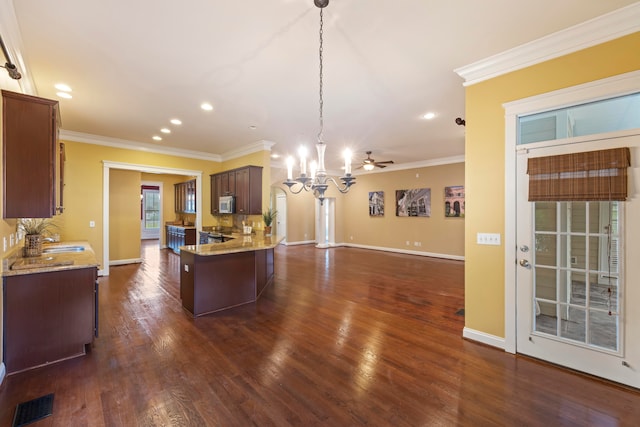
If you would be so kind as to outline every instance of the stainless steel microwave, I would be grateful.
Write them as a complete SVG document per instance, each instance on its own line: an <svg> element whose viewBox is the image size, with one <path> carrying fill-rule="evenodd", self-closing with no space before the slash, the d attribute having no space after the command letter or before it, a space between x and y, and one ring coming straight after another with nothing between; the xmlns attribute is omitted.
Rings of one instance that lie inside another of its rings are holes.
<svg viewBox="0 0 640 427"><path fill-rule="evenodd" d="M235 209L234 196L220 196L219 199L219 212L223 214L230 214L234 213Z"/></svg>

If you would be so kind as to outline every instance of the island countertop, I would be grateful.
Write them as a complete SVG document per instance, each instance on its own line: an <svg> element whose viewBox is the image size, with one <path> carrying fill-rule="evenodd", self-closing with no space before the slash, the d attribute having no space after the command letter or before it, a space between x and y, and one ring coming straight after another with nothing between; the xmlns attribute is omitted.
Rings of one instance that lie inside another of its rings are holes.
<svg viewBox="0 0 640 427"><path fill-rule="evenodd" d="M99 266L95 253L89 243L85 241L67 241L43 245L43 249L48 248L81 246L85 249L81 251L65 251L49 253L44 253L40 256L36 257L22 257L21 249L16 251L10 256L2 260L2 276L4 277L38 273L52 272L56 271L87 268Z"/></svg>
<svg viewBox="0 0 640 427"><path fill-rule="evenodd" d="M244 235L242 234L234 233L229 236L234 239L219 243L215 243L192 245L181 246L179 250L199 256L208 256L253 251L271 249L276 247L285 237L273 236L266 236L259 234Z"/></svg>

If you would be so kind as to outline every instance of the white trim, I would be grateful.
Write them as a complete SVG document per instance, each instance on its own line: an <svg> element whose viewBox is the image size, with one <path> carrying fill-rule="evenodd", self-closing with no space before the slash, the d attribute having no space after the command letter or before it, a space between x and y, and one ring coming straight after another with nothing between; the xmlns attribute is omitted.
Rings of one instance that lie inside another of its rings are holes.
<svg viewBox="0 0 640 427"><path fill-rule="evenodd" d="M483 81L581 50L640 31L640 1L606 14L527 43L465 66L457 68L453 71L465 80L464 87Z"/></svg>
<svg viewBox="0 0 640 427"><path fill-rule="evenodd" d="M15 11L13 0L0 0L0 28L2 28L2 37L6 48L13 62L22 76L17 82L22 92L29 95L37 95L35 88L36 87L21 52L24 52L23 44Z"/></svg>
<svg viewBox="0 0 640 427"><path fill-rule="evenodd" d="M283 241L282 244L286 246L294 246L301 245L314 244L315 246L315 240L308 240L304 241L299 241L295 242L287 241Z"/></svg>
<svg viewBox="0 0 640 427"><path fill-rule="evenodd" d="M59 139L64 140L90 144L110 147L136 151L141 151L160 154L219 162L223 161L221 156L211 153L160 146L149 143L144 143L140 142L84 133L60 129Z"/></svg>
<svg viewBox="0 0 640 427"><path fill-rule="evenodd" d="M505 350L512 353L517 353L517 288L516 284L517 266L515 261L517 253L516 188L517 177L516 162L516 149L527 149L528 145L517 146L517 119L519 115L525 115L628 94L640 91L640 70L616 76L547 93L503 104L505 111L505 245L504 271L505 291ZM584 137L566 139L561 143L568 143L583 140Z"/></svg>
<svg viewBox="0 0 640 427"><path fill-rule="evenodd" d="M482 343L496 348L505 349L505 341L503 338L465 327L463 329L463 338Z"/></svg>
<svg viewBox="0 0 640 427"><path fill-rule="evenodd" d="M115 138L61 129L59 135L59 139L64 140L97 145L130 150L147 152L209 161L220 162L229 160L262 151L271 151L271 147L276 143L264 140L239 148L224 153L220 155L207 152L183 149L172 147L155 145L155 144Z"/></svg>
<svg viewBox="0 0 640 427"><path fill-rule="evenodd" d="M142 263L144 259L140 258L135 258L131 259L127 259L119 260L109 261L109 266L125 265L130 264Z"/></svg>
<svg viewBox="0 0 640 427"><path fill-rule="evenodd" d="M463 261L465 260L464 256L436 253L426 252L385 247L365 245L348 243L344 243L335 246L340 246L357 248L389 252L404 254L415 255L437 258L454 260Z"/></svg>
<svg viewBox="0 0 640 427"><path fill-rule="evenodd" d="M221 155L222 160L225 161L251 154L261 151L271 151L271 149L276 143L269 141L265 140L261 140L253 144L242 147L226 152Z"/></svg>
<svg viewBox="0 0 640 427"><path fill-rule="evenodd" d="M103 163L103 256L103 269L100 275L105 276L109 276L109 267L110 263L109 258L109 206L110 202L109 193L109 179L110 169L132 170L149 173L179 175L196 177L196 206L201 207L197 211L195 225L197 229L201 229L203 208L202 203L202 171L171 168L116 162L104 160Z"/></svg>
<svg viewBox="0 0 640 427"><path fill-rule="evenodd" d="M0 385L2 384L6 375L6 368L4 362L0 363Z"/></svg>
<svg viewBox="0 0 640 427"><path fill-rule="evenodd" d="M371 171L357 170L353 170L352 174L356 176L368 174L392 172L396 171L445 165L452 164L465 163L465 155L458 155L456 156L446 157L420 161L416 162L398 164L390 165L383 169L379 168ZM283 161L279 161L271 160L270 167L278 169L286 169L286 166ZM327 171L327 174L331 176L341 176L343 172L341 171Z"/></svg>

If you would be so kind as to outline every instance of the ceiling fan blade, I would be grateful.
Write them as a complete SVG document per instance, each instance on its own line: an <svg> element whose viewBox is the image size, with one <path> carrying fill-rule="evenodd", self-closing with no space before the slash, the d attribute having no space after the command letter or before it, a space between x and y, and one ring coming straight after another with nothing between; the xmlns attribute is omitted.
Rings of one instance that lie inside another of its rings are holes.
<svg viewBox="0 0 640 427"><path fill-rule="evenodd" d="M384 162L379 162L375 164L375 166L381 168L385 168L386 166L382 164L380 164Z"/></svg>
<svg viewBox="0 0 640 427"><path fill-rule="evenodd" d="M387 161L383 161L375 162L377 164L392 164L395 162L391 160Z"/></svg>

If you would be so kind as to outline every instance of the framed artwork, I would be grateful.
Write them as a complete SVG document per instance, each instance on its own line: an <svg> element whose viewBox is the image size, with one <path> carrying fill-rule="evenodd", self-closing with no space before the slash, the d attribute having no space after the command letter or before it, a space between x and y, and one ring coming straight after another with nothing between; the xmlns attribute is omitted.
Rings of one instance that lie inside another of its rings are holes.
<svg viewBox="0 0 640 427"><path fill-rule="evenodd" d="M421 188L423 189L396 190L396 216L403 217L430 217L431 212L431 192L430 188Z"/></svg>
<svg viewBox="0 0 640 427"><path fill-rule="evenodd" d="M369 216L384 216L384 191L374 191L369 193Z"/></svg>
<svg viewBox="0 0 640 427"><path fill-rule="evenodd" d="M448 187L445 187L445 217L455 217L464 218L465 214L465 197L464 186L452 186Z"/></svg>

